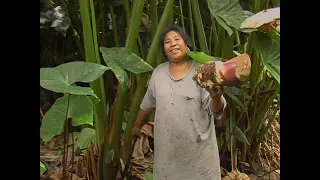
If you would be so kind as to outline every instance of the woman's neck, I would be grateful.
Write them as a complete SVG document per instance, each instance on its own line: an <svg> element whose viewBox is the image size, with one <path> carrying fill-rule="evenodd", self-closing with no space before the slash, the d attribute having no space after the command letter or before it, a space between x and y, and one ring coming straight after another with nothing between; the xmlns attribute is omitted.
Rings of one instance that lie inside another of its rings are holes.
<svg viewBox="0 0 320 180"><path fill-rule="evenodd" d="M180 61L176 62L169 61L170 66L182 66L187 64L190 60L189 58L185 58Z"/></svg>
<svg viewBox="0 0 320 180"><path fill-rule="evenodd" d="M169 60L169 70L171 75L174 80L177 80L182 78L187 75L190 69L192 63L189 63L192 61L189 59L185 59L185 60L177 62L170 62Z"/></svg>

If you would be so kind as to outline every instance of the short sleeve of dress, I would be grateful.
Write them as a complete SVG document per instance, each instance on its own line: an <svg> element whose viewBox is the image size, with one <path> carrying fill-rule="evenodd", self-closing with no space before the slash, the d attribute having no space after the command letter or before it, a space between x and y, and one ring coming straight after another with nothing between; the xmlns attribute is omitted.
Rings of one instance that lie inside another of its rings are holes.
<svg viewBox="0 0 320 180"><path fill-rule="evenodd" d="M208 91L202 88L201 89L201 97L203 108L207 110L210 114L214 115L214 118L218 120L220 120L221 119L224 112L227 104L226 100L224 96L222 96L223 100L223 107L222 112L221 110L218 114L213 112L210 105L211 103L211 99L210 95Z"/></svg>
<svg viewBox="0 0 320 180"><path fill-rule="evenodd" d="M150 111L154 109L156 107L155 84L155 79L158 69L159 68L155 68L153 72L149 81L148 87L144 97L140 106L141 109L146 111Z"/></svg>

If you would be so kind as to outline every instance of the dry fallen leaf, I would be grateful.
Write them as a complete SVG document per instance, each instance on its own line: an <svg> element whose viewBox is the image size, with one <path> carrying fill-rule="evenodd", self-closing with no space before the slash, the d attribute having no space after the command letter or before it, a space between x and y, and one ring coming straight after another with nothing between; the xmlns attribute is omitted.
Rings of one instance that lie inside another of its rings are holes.
<svg viewBox="0 0 320 180"><path fill-rule="evenodd" d="M61 153L61 145L63 148L63 136L58 136L54 138L51 141L44 145L40 145L40 159L45 163L48 170L47 171L44 175L40 175L40 179L43 180L62 180L63 172L63 164L62 166L63 153ZM68 160L66 170L67 168L67 177L68 175L71 179L71 175L70 172L73 172L72 176L72 180L79 180L86 179L87 172L85 171L88 164L89 163L84 160L84 152L88 149L82 149L84 150L80 151L73 156L73 163L71 163L72 157L72 150L71 146L68 150ZM97 153L95 148L93 148L95 154L96 153Z"/></svg>
<svg viewBox="0 0 320 180"><path fill-rule="evenodd" d="M55 171L51 173L50 178L54 180L63 180L63 171L59 170L57 171ZM84 178L81 178L76 175L77 174L72 174L72 180L84 180ZM71 173L69 172L67 172L66 177L67 175L67 179L71 179Z"/></svg>
<svg viewBox="0 0 320 180"><path fill-rule="evenodd" d="M143 180L143 176L146 171L147 170L152 168L153 166L153 152L150 146L149 137L153 142L153 129L154 123L150 122L146 124L141 128L141 135L137 140L134 146L131 162L131 176L132 176L136 179Z"/></svg>

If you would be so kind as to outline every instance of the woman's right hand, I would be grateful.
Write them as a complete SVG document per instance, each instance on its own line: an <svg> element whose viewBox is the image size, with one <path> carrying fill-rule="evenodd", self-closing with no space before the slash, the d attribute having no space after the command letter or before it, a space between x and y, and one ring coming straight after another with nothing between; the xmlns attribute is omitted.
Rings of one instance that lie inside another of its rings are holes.
<svg viewBox="0 0 320 180"><path fill-rule="evenodd" d="M132 134L135 138L139 138L140 137L142 133L140 132L141 128L141 126L136 124L135 124L132 130Z"/></svg>

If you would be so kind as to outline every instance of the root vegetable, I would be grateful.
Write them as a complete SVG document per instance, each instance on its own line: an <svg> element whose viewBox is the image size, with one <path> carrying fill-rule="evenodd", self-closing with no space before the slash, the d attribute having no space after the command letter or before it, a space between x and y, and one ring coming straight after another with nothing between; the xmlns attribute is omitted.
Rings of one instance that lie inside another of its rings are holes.
<svg viewBox="0 0 320 180"><path fill-rule="evenodd" d="M193 79L199 86L203 88L207 88L211 89L217 86L229 86L227 87L239 85L245 81L246 81L250 74L251 68L251 63L249 55L245 53L239 56L233 58L225 62L217 61L211 61L200 65L197 69Z"/></svg>

